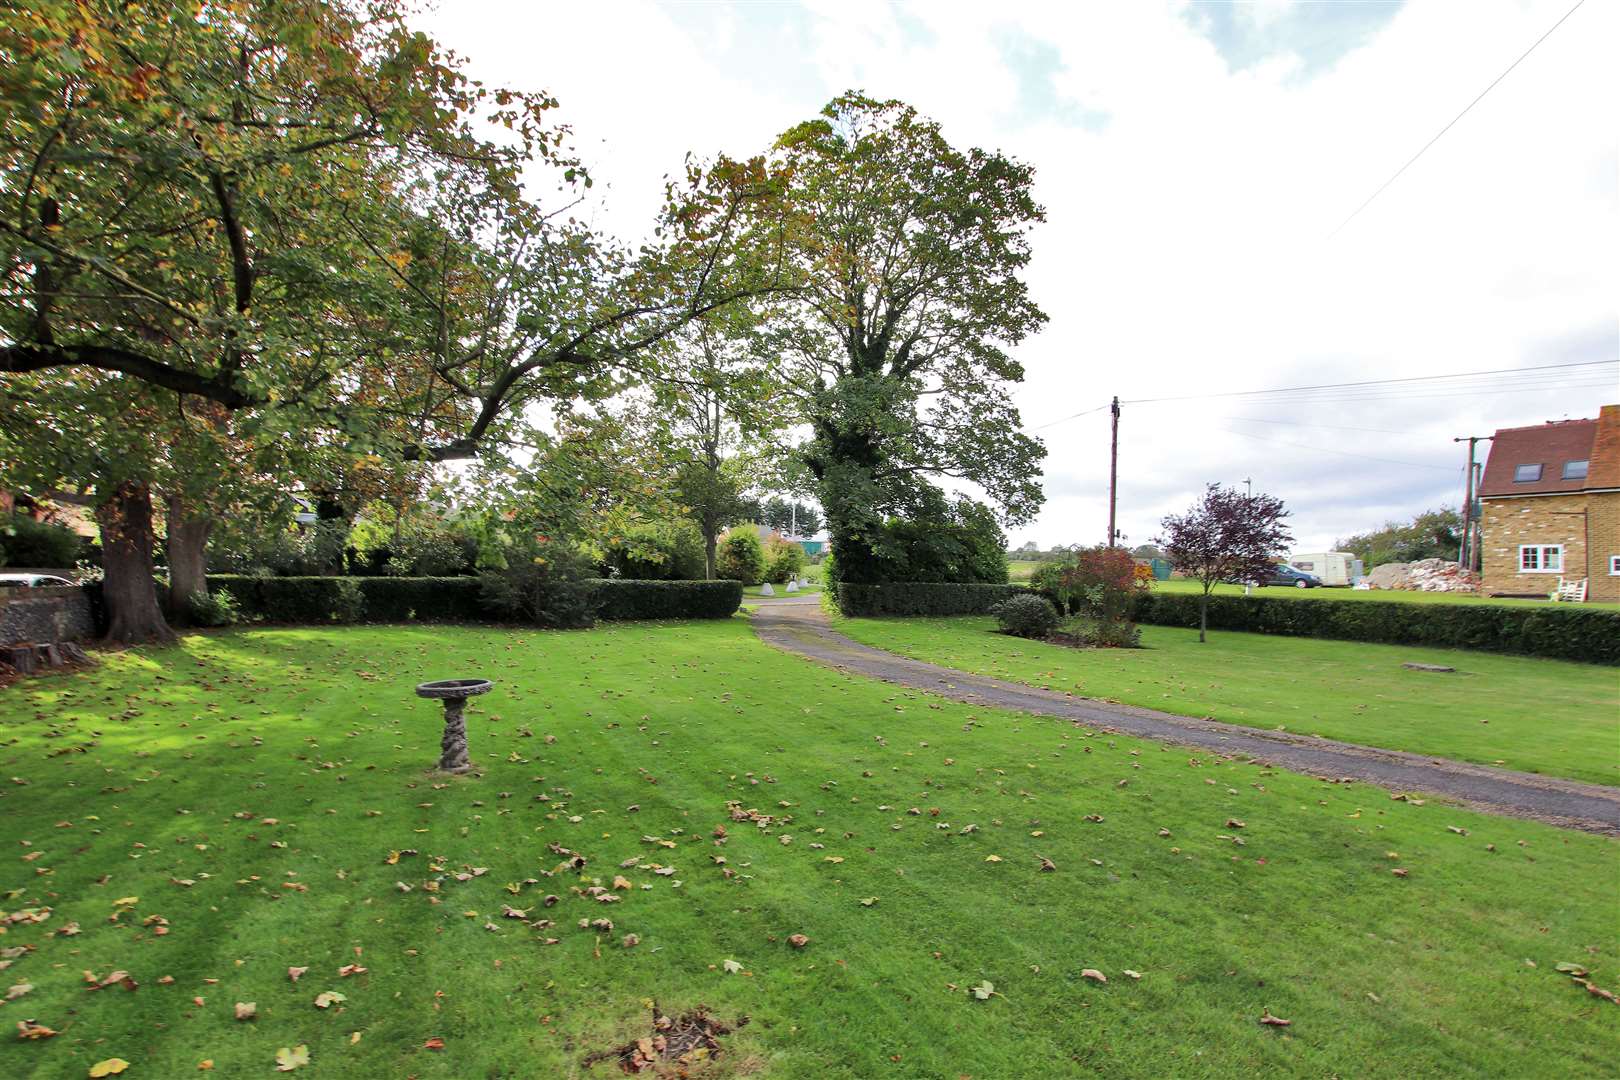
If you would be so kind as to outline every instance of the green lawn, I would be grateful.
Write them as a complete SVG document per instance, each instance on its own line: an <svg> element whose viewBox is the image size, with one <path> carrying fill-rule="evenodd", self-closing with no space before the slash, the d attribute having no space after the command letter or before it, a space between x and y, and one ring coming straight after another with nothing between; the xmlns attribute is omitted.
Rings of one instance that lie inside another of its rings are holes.
<svg viewBox="0 0 1620 1080"><path fill-rule="evenodd" d="M1038 567L1042 565L1041 561L1031 560L1008 560L1008 571L1009 581L1014 582L1028 581Z"/></svg>
<svg viewBox="0 0 1620 1080"><path fill-rule="evenodd" d="M1254 595L1298 599L1325 599L1379 602L1435 603L1446 604L1496 604L1553 606L1553 602L1542 599L1480 597L1466 594L1393 590L1363 590L1323 587L1307 589L1285 586L1263 586L1252 590ZM1199 583L1191 580L1173 579L1155 582L1153 587L1158 590L1196 595L1202 591ZM1230 584L1217 584L1214 590L1215 595L1243 595L1243 586ZM1594 601L1582 605L1564 604L1565 607L1590 607L1620 609L1620 603Z"/></svg>
<svg viewBox="0 0 1620 1080"><path fill-rule="evenodd" d="M815 595L821 593L821 586L815 582L810 585L790 594L785 591L785 585L781 584L773 585L775 598L790 595ZM744 586L744 599L763 597L762 586Z"/></svg>
<svg viewBox="0 0 1620 1080"><path fill-rule="evenodd" d="M25 1019L61 1032L54 1039L0 1039L0 1076L81 1078L102 1059L125 1058L132 1078L271 1075L278 1048L308 1045L310 1078L618 1076L612 1060L584 1069L586 1056L650 1034L648 1001L674 1016L703 1002L722 1020L750 1017L705 1077L819 1078L1594 1076L1620 1061L1620 1012L1554 970L1578 962L1600 987L1620 987L1614 924L1615 841L1317 781L1037 718L957 705L843 675L763 646L735 619L700 625L622 625L571 634L435 627L268 629L190 636L178 648L108 655L92 673L31 679L0 692L0 808L10 849L3 880L8 1031ZM411 696L417 680L473 674L499 683L469 711L477 778L434 777L439 707ZM730 800L780 820L763 827L728 814ZM86 986L125 971L140 988ZM254 1003L257 1019L234 1020L235 1003ZM611 933L575 925L609 917ZM620 902L586 898L598 883ZM1264 1009L1293 1026L1261 1026Z"/></svg>
<svg viewBox="0 0 1620 1080"><path fill-rule="evenodd" d="M1261 728L1276 729L1613 785L1620 784L1620 672L1608 667L1483 653L1214 631L1202 646L1194 629L1142 626L1144 649L1076 649L998 634L989 616L942 619L840 619L838 628L858 641L934 663L1080 695ZM1456 674L1423 673L1402 668L1406 660L1455 666Z"/></svg>

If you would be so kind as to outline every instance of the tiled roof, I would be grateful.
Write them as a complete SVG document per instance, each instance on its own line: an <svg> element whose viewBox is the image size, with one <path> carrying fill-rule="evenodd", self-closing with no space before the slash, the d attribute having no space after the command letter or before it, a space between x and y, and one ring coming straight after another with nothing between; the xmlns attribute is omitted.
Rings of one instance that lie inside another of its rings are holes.
<svg viewBox="0 0 1620 1080"><path fill-rule="evenodd" d="M1620 487L1620 406L1603 406L1599 418L1550 422L1539 425L1501 429L1495 433L1480 486L1480 497L1487 498L1517 495L1577 492L1593 488ZM1515 481L1517 470L1522 465L1541 465L1540 477L1532 481ZM1564 480L1566 462L1587 461L1586 476Z"/></svg>

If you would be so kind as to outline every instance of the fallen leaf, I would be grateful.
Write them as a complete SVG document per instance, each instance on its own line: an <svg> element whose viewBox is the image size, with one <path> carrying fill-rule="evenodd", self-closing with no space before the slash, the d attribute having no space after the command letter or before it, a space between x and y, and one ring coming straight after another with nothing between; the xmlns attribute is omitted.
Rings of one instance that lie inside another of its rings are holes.
<svg viewBox="0 0 1620 1080"><path fill-rule="evenodd" d="M129 1066L129 1062L120 1058L110 1058L91 1065L88 1071L89 1078L99 1078L123 1073Z"/></svg>
<svg viewBox="0 0 1620 1080"><path fill-rule="evenodd" d="M725 959L722 964L723 969L728 973L740 973L743 969L743 965L733 959Z"/></svg>
<svg viewBox="0 0 1620 1080"><path fill-rule="evenodd" d="M356 964L347 964L341 966L338 970L339 977L348 977L354 975L363 974L367 972L369 968Z"/></svg>
<svg viewBox="0 0 1620 1080"><path fill-rule="evenodd" d="M197 1067L199 1071L208 1071L213 1069L214 1063L212 1059L205 1059L199 1063Z"/></svg>
<svg viewBox="0 0 1620 1080"><path fill-rule="evenodd" d="M17 999L25 995L34 989L33 984L27 983L19 983L11 986L8 990L4 1000L9 1002Z"/></svg>
<svg viewBox="0 0 1620 1080"><path fill-rule="evenodd" d="M1270 1014L1269 1009L1263 1009L1263 1014L1259 1021L1262 1025L1277 1026L1291 1026L1291 1021Z"/></svg>
<svg viewBox="0 0 1620 1080"><path fill-rule="evenodd" d="M1099 983L1106 984L1108 979L1100 970L1088 968L1082 970L1081 976Z"/></svg>
<svg viewBox="0 0 1620 1080"><path fill-rule="evenodd" d="M987 980L976 986L969 989L974 998L981 1000L987 1000L995 993L994 988L992 983Z"/></svg>
<svg viewBox="0 0 1620 1080"><path fill-rule="evenodd" d="M36 1040L50 1038L56 1036L59 1032L33 1020L23 1020L17 1022L18 1038L24 1040Z"/></svg>
<svg viewBox="0 0 1620 1080"><path fill-rule="evenodd" d="M256 1003L252 1002L236 1002L234 1008L234 1015L236 1020L241 1021L251 1020L256 1018Z"/></svg>
<svg viewBox="0 0 1620 1080"><path fill-rule="evenodd" d="M440 1037L431 1037L424 1042L423 1048L430 1050L443 1050L445 1045L444 1040Z"/></svg>
<svg viewBox="0 0 1620 1080"><path fill-rule="evenodd" d="M1575 977L1582 977L1588 974L1587 969L1580 965L1574 963L1562 962L1557 964L1555 970Z"/></svg>
<svg viewBox="0 0 1620 1080"><path fill-rule="evenodd" d="M311 1062L307 1045L302 1044L293 1048L284 1047L277 1050L275 1055L276 1067L277 1071L288 1072Z"/></svg>
<svg viewBox="0 0 1620 1080"><path fill-rule="evenodd" d="M1049 858L1045 857L1037 856L1039 860L1039 871L1044 872L1051 872L1056 870L1056 866Z"/></svg>
<svg viewBox="0 0 1620 1080"><path fill-rule="evenodd" d="M810 940L805 934L798 933L789 936L788 940L791 946L796 949L801 949L805 947L809 944Z"/></svg>
<svg viewBox="0 0 1620 1080"><path fill-rule="evenodd" d="M314 1000L315 1006L322 1009L327 1009L333 1004L347 1001L346 996L340 993L331 991L327 991L319 994Z"/></svg>
<svg viewBox="0 0 1620 1080"><path fill-rule="evenodd" d="M1003 861L999 855L987 855L984 861L994 863L999 863Z"/></svg>
<svg viewBox="0 0 1620 1080"><path fill-rule="evenodd" d="M286 971L291 982L296 983L300 977L306 973L310 969L306 966L290 966Z"/></svg>

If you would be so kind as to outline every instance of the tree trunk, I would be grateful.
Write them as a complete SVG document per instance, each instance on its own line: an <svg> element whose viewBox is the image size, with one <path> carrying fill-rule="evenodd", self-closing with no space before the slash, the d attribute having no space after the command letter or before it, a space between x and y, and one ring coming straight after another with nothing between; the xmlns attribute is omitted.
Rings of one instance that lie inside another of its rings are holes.
<svg viewBox="0 0 1620 1080"><path fill-rule="evenodd" d="M207 545L213 522L207 515L195 512L179 496L171 495L167 499L167 550L170 575L169 608L170 617L182 624L188 623L193 602L207 598L206 563Z"/></svg>
<svg viewBox="0 0 1620 1080"><path fill-rule="evenodd" d="M1207 607L1209 595L1207 586L1200 598L1200 606L1199 643L1206 643L1207 611Z"/></svg>
<svg viewBox="0 0 1620 1080"><path fill-rule="evenodd" d="M706 526L704 530L705 554L705 580L714 580L716 572L718 529Z"/></svg>
<svg viewBox="0 0 1620 1080"><path fill-rule="evenodd" d="M130 644L150 642L163 643L173 642L175 636L163 617L154 580L151 490L143 483L131 479L110 490L96 508L96 517L101 533L104 570L103 595L109 622L106 639L109 643Z"/></svg>

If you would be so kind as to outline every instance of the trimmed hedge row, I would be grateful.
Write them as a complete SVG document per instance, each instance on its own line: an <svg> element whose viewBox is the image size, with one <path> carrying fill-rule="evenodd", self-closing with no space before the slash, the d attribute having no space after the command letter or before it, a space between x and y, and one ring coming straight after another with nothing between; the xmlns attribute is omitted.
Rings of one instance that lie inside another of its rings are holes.
<svg viewBox="0 0 1620 1080"><path fill-rule="evenodd" d="M975 583L895 583L863 584L839 582L835 590L836 605L845 616L940 616L988 614L994 606L1011 597L1028 592L1024 586Z"/></svg>
<svg viewBox="0 0 1620 1080"><path fill-rule="evenodd" d="M737 611L742 601L743 589L741 582L733 580L698 581L672 581L617 579L600 579L593 584L598 608L597 617L606 620L705 618L726 618Z"/></svg>
<svg viewBox="0 0 1620 1080"><path fill-rule="evenodd" d="M425 621L466 622L493 621L482 599L481 581L474 577L357 577L208 575L209 588L229 590L243 618L279 623L386 622ZM590 582L598 618L615 620L701 618L725 618L740 607L743 587L735 581L652 581L601 579Z"/></svg>
<svg viewBox="0 0 1620 1080"><path fill-rule="evenodd" d="M1404 645L1472 649L1620 666L1620 611L1571 607L1545 607L1492 604L1442 604L1224 596L1209 597L1208 628L1214 629ZM1195 628L1200 624L1198 595L1151 592L1139 596L1132 616L1138 623Z"/></svg>

